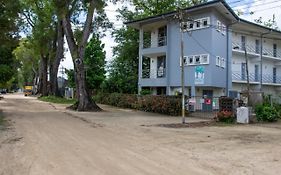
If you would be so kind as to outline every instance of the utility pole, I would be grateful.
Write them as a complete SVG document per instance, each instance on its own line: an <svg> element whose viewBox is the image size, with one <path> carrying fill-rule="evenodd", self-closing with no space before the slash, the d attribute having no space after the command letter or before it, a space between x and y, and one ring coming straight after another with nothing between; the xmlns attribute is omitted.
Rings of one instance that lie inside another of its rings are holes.
<svg viewBox="0 0 281 175"><path fill-rule="evenodd" d="M248 61L249 63L247 51L247 46L245 46L245 54L246 64L246 68L247 82L247 104L248 106L251 105L250 102L250 86L249 71L249 66Z"/></svg>
<svg viewBox="0 0 281 175"><path fill-rule="evenodd" d="M181 81L182 97L182 123L185 124L185 88L185 84L184 67L184 50L183 52L184 47L183 34L184 30L183 17L183 13L182 9L178 8L178 11L176 17L178 19L180 27L180 50L181 66Z"/></svg>

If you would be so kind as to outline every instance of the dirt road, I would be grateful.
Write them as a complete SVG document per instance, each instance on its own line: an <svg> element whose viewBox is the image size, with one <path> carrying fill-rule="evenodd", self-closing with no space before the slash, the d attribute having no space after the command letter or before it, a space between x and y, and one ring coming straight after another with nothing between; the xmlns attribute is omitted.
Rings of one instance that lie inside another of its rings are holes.
<svg viewBox="0 0 281 175"><path fill-rule="evenodd" d="M6 95L4 100L0 100L0 107L4 112L11 124L8 130L0 132L0 175L165 175L212 174L216 175L223 174L252 174L256 175L271 174L280 174L281 170L281 123L274 124L243 126L219 127L187 128L176 129L142 126L145 125L180 122L180 118L170 117L147 113L114 108L103 106L105 112L93 113L82 113L66 111L63 105L54 105L39 101L34 98L15 95Z"/></svg>

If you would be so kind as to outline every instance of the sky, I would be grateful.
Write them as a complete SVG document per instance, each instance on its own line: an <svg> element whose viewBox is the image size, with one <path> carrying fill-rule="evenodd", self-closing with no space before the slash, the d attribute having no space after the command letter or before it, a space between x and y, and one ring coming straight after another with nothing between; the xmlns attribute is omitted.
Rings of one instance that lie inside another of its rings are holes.
<svg viewBox="0 0 281 175"><path fill-rule="evenodd" d="M262 17L263 21L268 21L266 20L272 19L274 13L276 19L275 19L280 30L281 30L281 0L226 0L226 1L235 12L238 11L243 11L245 15L241 15L240 17L247 20L254 22L254 19L259 19L257 18ZM119 28L122 27L123 23L122 21L117 21L116 16L119 14L115 11L119 8L123 6L121 5L126 5L130 7L130 3L120 3L120 2L116 4L109 3L105 10L108 16L109 20L113 22L115 28ZM106 57L106 61L109 62L112 60L112 47L116 46L117 45L111 35L110 32L106 32L106 37L102 38L102 41L105 45ZM73 68L73 65L71 57L69 52L67 52L66 54L66 58L63 62L62 61L60 66L62 66L65 68L69 69ZM255 12L251 15L250 12Z"/></svg>

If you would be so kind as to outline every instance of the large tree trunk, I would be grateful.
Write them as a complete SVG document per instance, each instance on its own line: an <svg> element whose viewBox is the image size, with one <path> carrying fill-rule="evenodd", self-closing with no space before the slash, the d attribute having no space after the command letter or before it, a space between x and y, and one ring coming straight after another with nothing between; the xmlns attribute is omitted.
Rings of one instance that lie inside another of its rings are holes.
<svg viewBox="0 0 281 175"><path fill-rule="evenodd" d="M50 90L52 95L59 96L63 96L63 94L60 94L58 87L57 77L59 66L61 60L64 56L64 36L63 29L62 20L59 20L57 26L57 35L55 38L55 51L56 53L55 58L51 64L50 62Z"/></svg>
<svg viewBox="0 0 281 175"><path fill-rule="evenodd" d="M47 87L48 89L47 74L47 68L48 60L48 56L41 55L39 74L39 86L38 93L39 93L43 96L47 96L48 94Z"/></svg>
<svg viewBox="0 0 281 175"><path fill-rule="evenodd" d="M42 60L41 58L42 64L42 94L43 96L47 96L48 94L48 86L47 73L48 61L48 57L46 56L42 56Z"/></svg>
<svg viewBox="0 0 281 175"><path fill-rule="evenodd" d="M78 104L75 105L74 108L79 111L99 111L101 110L92 99L88 92L86 85L86 81L84 65L83 61L84 59L85 47L87 43L87 41L91 32L92 23L95 6L94 5L95 0L91 0L89 5L88 10L87 16L84 28L83 33L82 39L78 46L74 38L74 35L71 26L70 17L68 13L68 15L64 15L63 20L63 24L64 30L68 44L75 67L75 74L76 90L77 94Z"/></svg>

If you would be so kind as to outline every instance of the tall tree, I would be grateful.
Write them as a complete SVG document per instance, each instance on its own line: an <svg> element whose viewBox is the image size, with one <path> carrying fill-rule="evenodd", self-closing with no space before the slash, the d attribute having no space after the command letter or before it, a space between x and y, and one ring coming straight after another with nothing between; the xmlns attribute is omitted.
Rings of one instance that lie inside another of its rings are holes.
<svg viewBox="0 0 281 175"><path fill-rule="evenodd" d="M85 58L86 80L87 87L91 90L100 90L101 86L105 79L105 57L104 44L102 44L100 38L98 34L94 34L91 39L87 45L85 52ZM74 71L72 70L67 70L68 82L69 86L71 87L75 87Z"/></svg>
<svg viewBox="0 0 281 175"><path fill-rule="evenodd" d="M63 20L59 19L56 24L56 30L53 41L53 53L55 53L54 57L51 57L50 60L49 68L50 76L50 93L55 96L61 96L64 94L60 94L60 92L58 89L58 80L57 76L60 63L60 62L64 57L64 33L63 28L62 21Z"/></svg>
<svg viewBox="0 0 281 175"><path fill-rule="evenodd" d="M20 82L22 85L26 82L33 83L34 89L36 92L37 86L37 84L39 76L38 67L39 69L39 60L40 56L34 51L32 43L26 38L25 38L21 40L18 46L13 52L16 58L20 65L19 70Z"/></svg>
<svg viewBox="0 0 281 175"><path fill-rule="evenodd" d="M16 66L16 62L14 57L12 53L13 50L16 46L18 42L18 38L19 26L20 22L18 13L20 12L20 6L18 0L13 1L5 0L1 0L0 3L0 25L1 23L0 32L1 33L0 38L0 86L5 87L7 83L11 80L13 76L15 76L17 71Z"/></svg>
<svg viewBox="0 0 281 175"><path fill-rule="evenodd" d="M45 0L22 0L23 11L22 15L29 26L31 32L27 33L33 46L33 49L37 52L40 57L39 77L39 81L38 90L43 96L48 95L48 63L50 59L55 56L54 52L52 48L55 36L56 23L55 22L56 20L54 12L54 7L51 1Z"/></svg>
<svg viewBox="0 0 281 175"><path fill-rule="evenodd" d="M87 89L85 73L84 60L86 45L90 35L92 32L94 14L95 10L98 11L103 11L103 7L105 6L105 2L102 0L89 0L85 1L79 0L66 0L62 1L58 0L54 0L57 8L57 12L61 20L62 18L64 31L67 41L72 58L74 62L75 75L76 91L76 95L78 99L77 105L73 107L79 111L84 111L88 110L99 111L101 110L92 99L89 94ZM77 17L77 10L83 9L84 14L86 14L86 19L84 23L80 24L84 26L81 32L75 32L80 34L79 37L75 37L75 33L72 24L72 20L75 20L75 17Z"/></svg>
<svg viewBox="0 0 281 175"><path fill-rule="evenodd" d="M102 44L100 38L98 34L94 34L91 39L87 45L85 52L85 56L86 74L86 79L87 87L92 90L99 90L102 83L105 79L105 56L106 54L104 50L104 44Z"/></svg>

